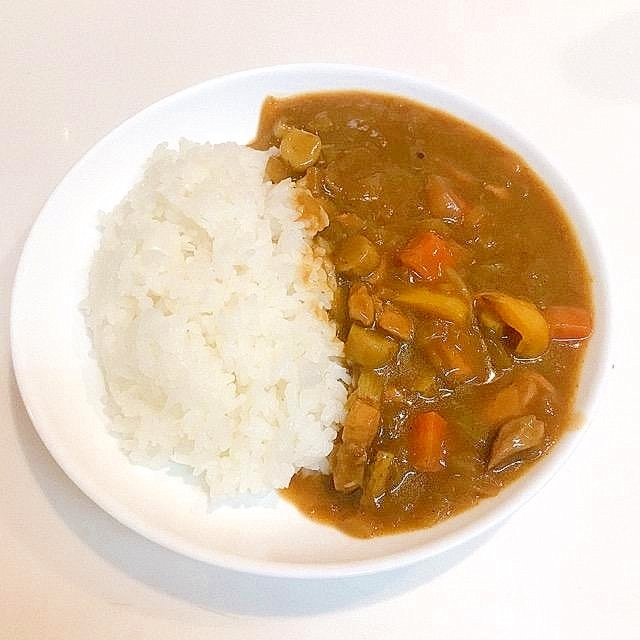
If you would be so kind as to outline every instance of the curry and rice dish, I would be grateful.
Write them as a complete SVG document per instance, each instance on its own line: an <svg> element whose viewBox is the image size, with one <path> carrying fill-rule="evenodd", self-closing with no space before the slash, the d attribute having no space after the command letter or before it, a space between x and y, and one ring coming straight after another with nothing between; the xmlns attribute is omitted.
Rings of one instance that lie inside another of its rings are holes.
<svg viewBox="0 0 640 640"><path fill-rule="evenodd" d="M522 160L490 137L449 115L397 97L346 91L266 100L253 145L181 143L176 151L161 144L147 164L143 176L113 212L105 215L102 242L93 261L85 309L95 353L104 375L111 428L132 461L165 469L177 463L198 479L213 498L278 491L308 516L363 538L432 525L494 495L543 456L573 423L572 404L593 316L589 273L569 222L552 195Z"/></svg>
<svg viewBox="0 0 640 640"><path fill-rule="evenodd" d="M495 494L548 451L573 421L571 409L586 340L593 329L589 274L567 220L552 195L521 159L481 132L442 113L396 98L347 93L268 101L263 110L257 147L281 146L266 169L274 181L290 175L306 186L329 214L329 226L320 234L336 268L338 288L332 313L352 376L345 418L330 457L330 474L299 472L283 494L307 514L358 536L371 536L431 525Z"/></svg>

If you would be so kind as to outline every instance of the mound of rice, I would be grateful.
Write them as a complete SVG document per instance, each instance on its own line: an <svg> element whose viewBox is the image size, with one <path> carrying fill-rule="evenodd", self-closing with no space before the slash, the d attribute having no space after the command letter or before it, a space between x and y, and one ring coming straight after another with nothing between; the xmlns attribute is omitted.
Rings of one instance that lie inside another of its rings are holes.
<svg viewBox="0 0 640 640"><path fill-rule="evenodd" d="M182 141L177 151L160 145L149 160L142 179L112 212L104 215L102 241L92 264L86 309L88 326L107 389L107 404L113 428L132 461L163 468L173 462L186 465L207 485L212 497L259 493L286 486L299 468L324 469L345 407L347 373L340 363L344 351L327 316L335 283L322 250L311 241L318 228L301 218L295 186L288 180L275 185L263 180L268 153L233 144L210 145Z"/></svg>

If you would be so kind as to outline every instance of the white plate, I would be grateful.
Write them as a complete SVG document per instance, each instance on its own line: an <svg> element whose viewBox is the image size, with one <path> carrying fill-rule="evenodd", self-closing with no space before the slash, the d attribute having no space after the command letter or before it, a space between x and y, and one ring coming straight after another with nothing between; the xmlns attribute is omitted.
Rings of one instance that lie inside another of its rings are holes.
<svg viewBox="0 0 640 640"><path fill-rule="evenodd" d="M72 480L101 507L124 524L155 542L197 559L230 568L272 575L307 577L358 574L394 567L440 553L490 528L523 503L549 479L575 445L581 432L570 432L553 451L524 478L493 499L432 529L371 540L355 540L333 529L313 523L277 497L269 504L244 508L223 507L209 512L202 490L185 483L182 478L132 465L109 434L100 401L101 382L79 306L86 293L88 266L98 242L97 211L112 209L138 177L143 162L159 142L176 143L181 136L195 140L250 142L256 130L261 104L267 95L281 95L327 89L366 89L407 96L453 113L488 131L525 157L551 187L572 216L593 272L597 307L596 332L590 345L577 405L582 415L589 416L607 364L609 323L607 292L601 256L584 212L566 183L532 146L503 123L467 101L429 83L378 70L331 65L297 65L254 70L215 79L160 101L119 126L80 160L52 194L31 231L19 265L12 299L11 336L14 365L19 387L32 420L45 445Z"/></svg>

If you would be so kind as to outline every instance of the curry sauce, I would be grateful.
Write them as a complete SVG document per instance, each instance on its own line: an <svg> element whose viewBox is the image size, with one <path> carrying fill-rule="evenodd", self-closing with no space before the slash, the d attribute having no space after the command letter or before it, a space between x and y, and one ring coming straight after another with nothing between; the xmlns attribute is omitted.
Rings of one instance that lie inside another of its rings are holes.
<svg viewBox="0 0 640 640"><path fill-rule="evenodd" d="M299 472L283 495L312 518L329 523L350 534L367 537L432 525L493 495L541 458L573 422L572 405L584 352L592 327L591 278L571 226L555 197L520 157L477 128L440 111L397 97L359 92L339 92L266 100L254 147L280 149L266 169L273 182L292 176L326 214L329 222L317 240L326 248L336 270L337 284L333 316L353 378L344 423L330 456L330 474Z"/></svg>

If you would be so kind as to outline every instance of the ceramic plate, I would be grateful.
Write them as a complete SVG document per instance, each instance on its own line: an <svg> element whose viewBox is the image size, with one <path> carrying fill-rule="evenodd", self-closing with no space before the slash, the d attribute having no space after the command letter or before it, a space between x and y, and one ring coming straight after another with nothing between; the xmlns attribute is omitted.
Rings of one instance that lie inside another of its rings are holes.
<svg viewBox="0 0 640 640"><path fill-rule="evenodd" d="M89 263L99 241L98 211L112 209L138 178L143 163L159 142L174 144L182 137L208 142L249 142L256 131L261 104L266 96L336 89L363 89L403 95L445 110L484 129L521 154L555 192L572 217L594 274L598 329L590 345L577 404L581 415L589 416L607 359L608 311L603 263L585 214L566 182L528 142L506 125L472 103L432 84L379 70L329 65L297 65L254 70L215 79L160 101L119 126L80 160L51 196L30 232L17 273L12 304L12 347L16 377L31 419L47 448L71 479L97 504L127 526L159 544L192 557L229 568L271 575L306 577L357 574L391 568L440 553L488 529L519 506L549 479L578 441L581 431L570 432L526 477L472 510L431 529L370 540L353 539L331 528L311 522L277 496L252 506L208 508L203 490L177 476L131 464L110 434L101 402L102 383L79 306L86 294Z"/></svg>

